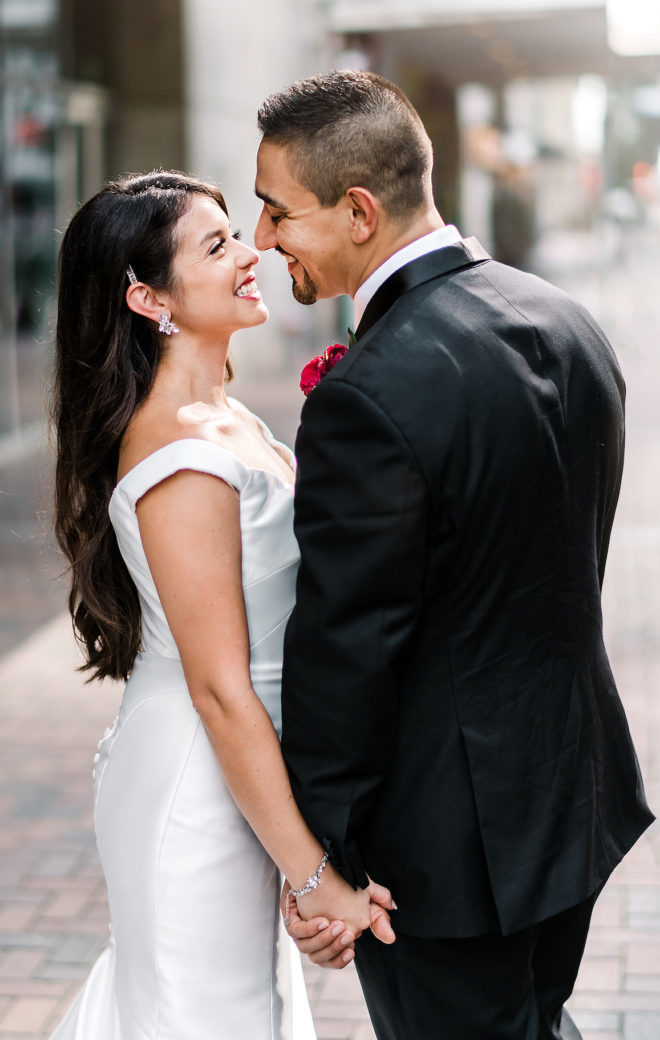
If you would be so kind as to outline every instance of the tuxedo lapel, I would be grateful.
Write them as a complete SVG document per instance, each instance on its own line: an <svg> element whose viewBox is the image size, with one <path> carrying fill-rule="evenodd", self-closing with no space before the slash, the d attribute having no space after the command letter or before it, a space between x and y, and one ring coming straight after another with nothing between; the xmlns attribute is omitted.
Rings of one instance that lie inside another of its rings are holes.
<svg viewBox="0 0 660 1040"><path fill-rule="evenodd" d="M392 274L378 289L367 306L355 334L357 340L382 317L400 296L425 282L467 266L492 259L474 236L459 242L433 251L407 264Z"/></svg>

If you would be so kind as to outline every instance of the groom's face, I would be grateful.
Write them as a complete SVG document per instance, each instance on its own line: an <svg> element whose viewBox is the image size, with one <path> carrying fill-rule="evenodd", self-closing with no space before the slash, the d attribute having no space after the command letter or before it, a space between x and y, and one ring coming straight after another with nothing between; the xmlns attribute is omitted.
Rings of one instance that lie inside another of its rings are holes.
<svg viewBox="0 0 660 1040"><path fill-rule="evenodd" d="M254 234L255 245L259 250L276 249L285 259L292 282L292 291L296 300L303 304L313 304L317 299L348 293L346 265L350 241L347 236L346 202L342 199L333 207L322 207L316 195L301 185L293 174L285 147L262 141L258 152L255 192L263 202L263 208Z"/></svg>

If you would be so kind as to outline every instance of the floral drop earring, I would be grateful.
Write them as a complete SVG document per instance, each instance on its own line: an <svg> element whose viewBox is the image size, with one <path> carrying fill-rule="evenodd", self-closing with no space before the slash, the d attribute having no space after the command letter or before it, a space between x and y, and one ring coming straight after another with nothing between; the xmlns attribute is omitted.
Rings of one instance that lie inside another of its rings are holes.
<svg viewBox="0 0 660 1040"><path fill-rule="evenodd" d="M158 327L158 331L169 336L174 333L175 334L179 332L179 329L166 312L161 313Z"/></svg>

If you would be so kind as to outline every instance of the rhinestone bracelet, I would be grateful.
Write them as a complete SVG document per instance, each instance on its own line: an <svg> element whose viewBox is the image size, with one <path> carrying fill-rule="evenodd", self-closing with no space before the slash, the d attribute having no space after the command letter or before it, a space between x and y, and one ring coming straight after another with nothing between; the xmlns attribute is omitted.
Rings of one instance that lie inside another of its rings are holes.
<svg viewBox="0 0 660 1040"><path fill-rule="evenodd" d="M301 889L297 890L290 889L286 896L284 924L287 928L290 922L289 911L289 903L291 895L296 898L310 893L319 886L321 874L328 861L328 854L325 853L319 865L313 873L307 879L304 885Z"/></svg>

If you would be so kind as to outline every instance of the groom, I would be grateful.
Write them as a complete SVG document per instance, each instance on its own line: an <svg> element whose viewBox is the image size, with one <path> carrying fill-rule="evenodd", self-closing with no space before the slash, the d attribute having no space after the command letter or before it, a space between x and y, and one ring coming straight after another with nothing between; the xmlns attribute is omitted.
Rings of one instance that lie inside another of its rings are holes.
<svg viewBox="0 0 660 1040"><path fill-rule="evenodd" d="M533 1040L560 1036L561 1009L574 984L595 899L613 868L654 818L646 805L634 749L603 645L600 592L623 462L623 382L609 342L583 307L541 280L492 261L478 242L445 225L432 202L430 142L414 109L398 87L369 72L333 72L298 82L261 107L256 193L264 203L254 242L282 253L299 303L346 293L354 298L357 341L308 396L297 440L296 532L301 554L296 606L287 630L283 687L283 748L299 807L340 871L355 887L367 884L367 874L389 887L398 904L395 944L386 946L366 932L356 942L356 965L379 1040Z"/></svg>

